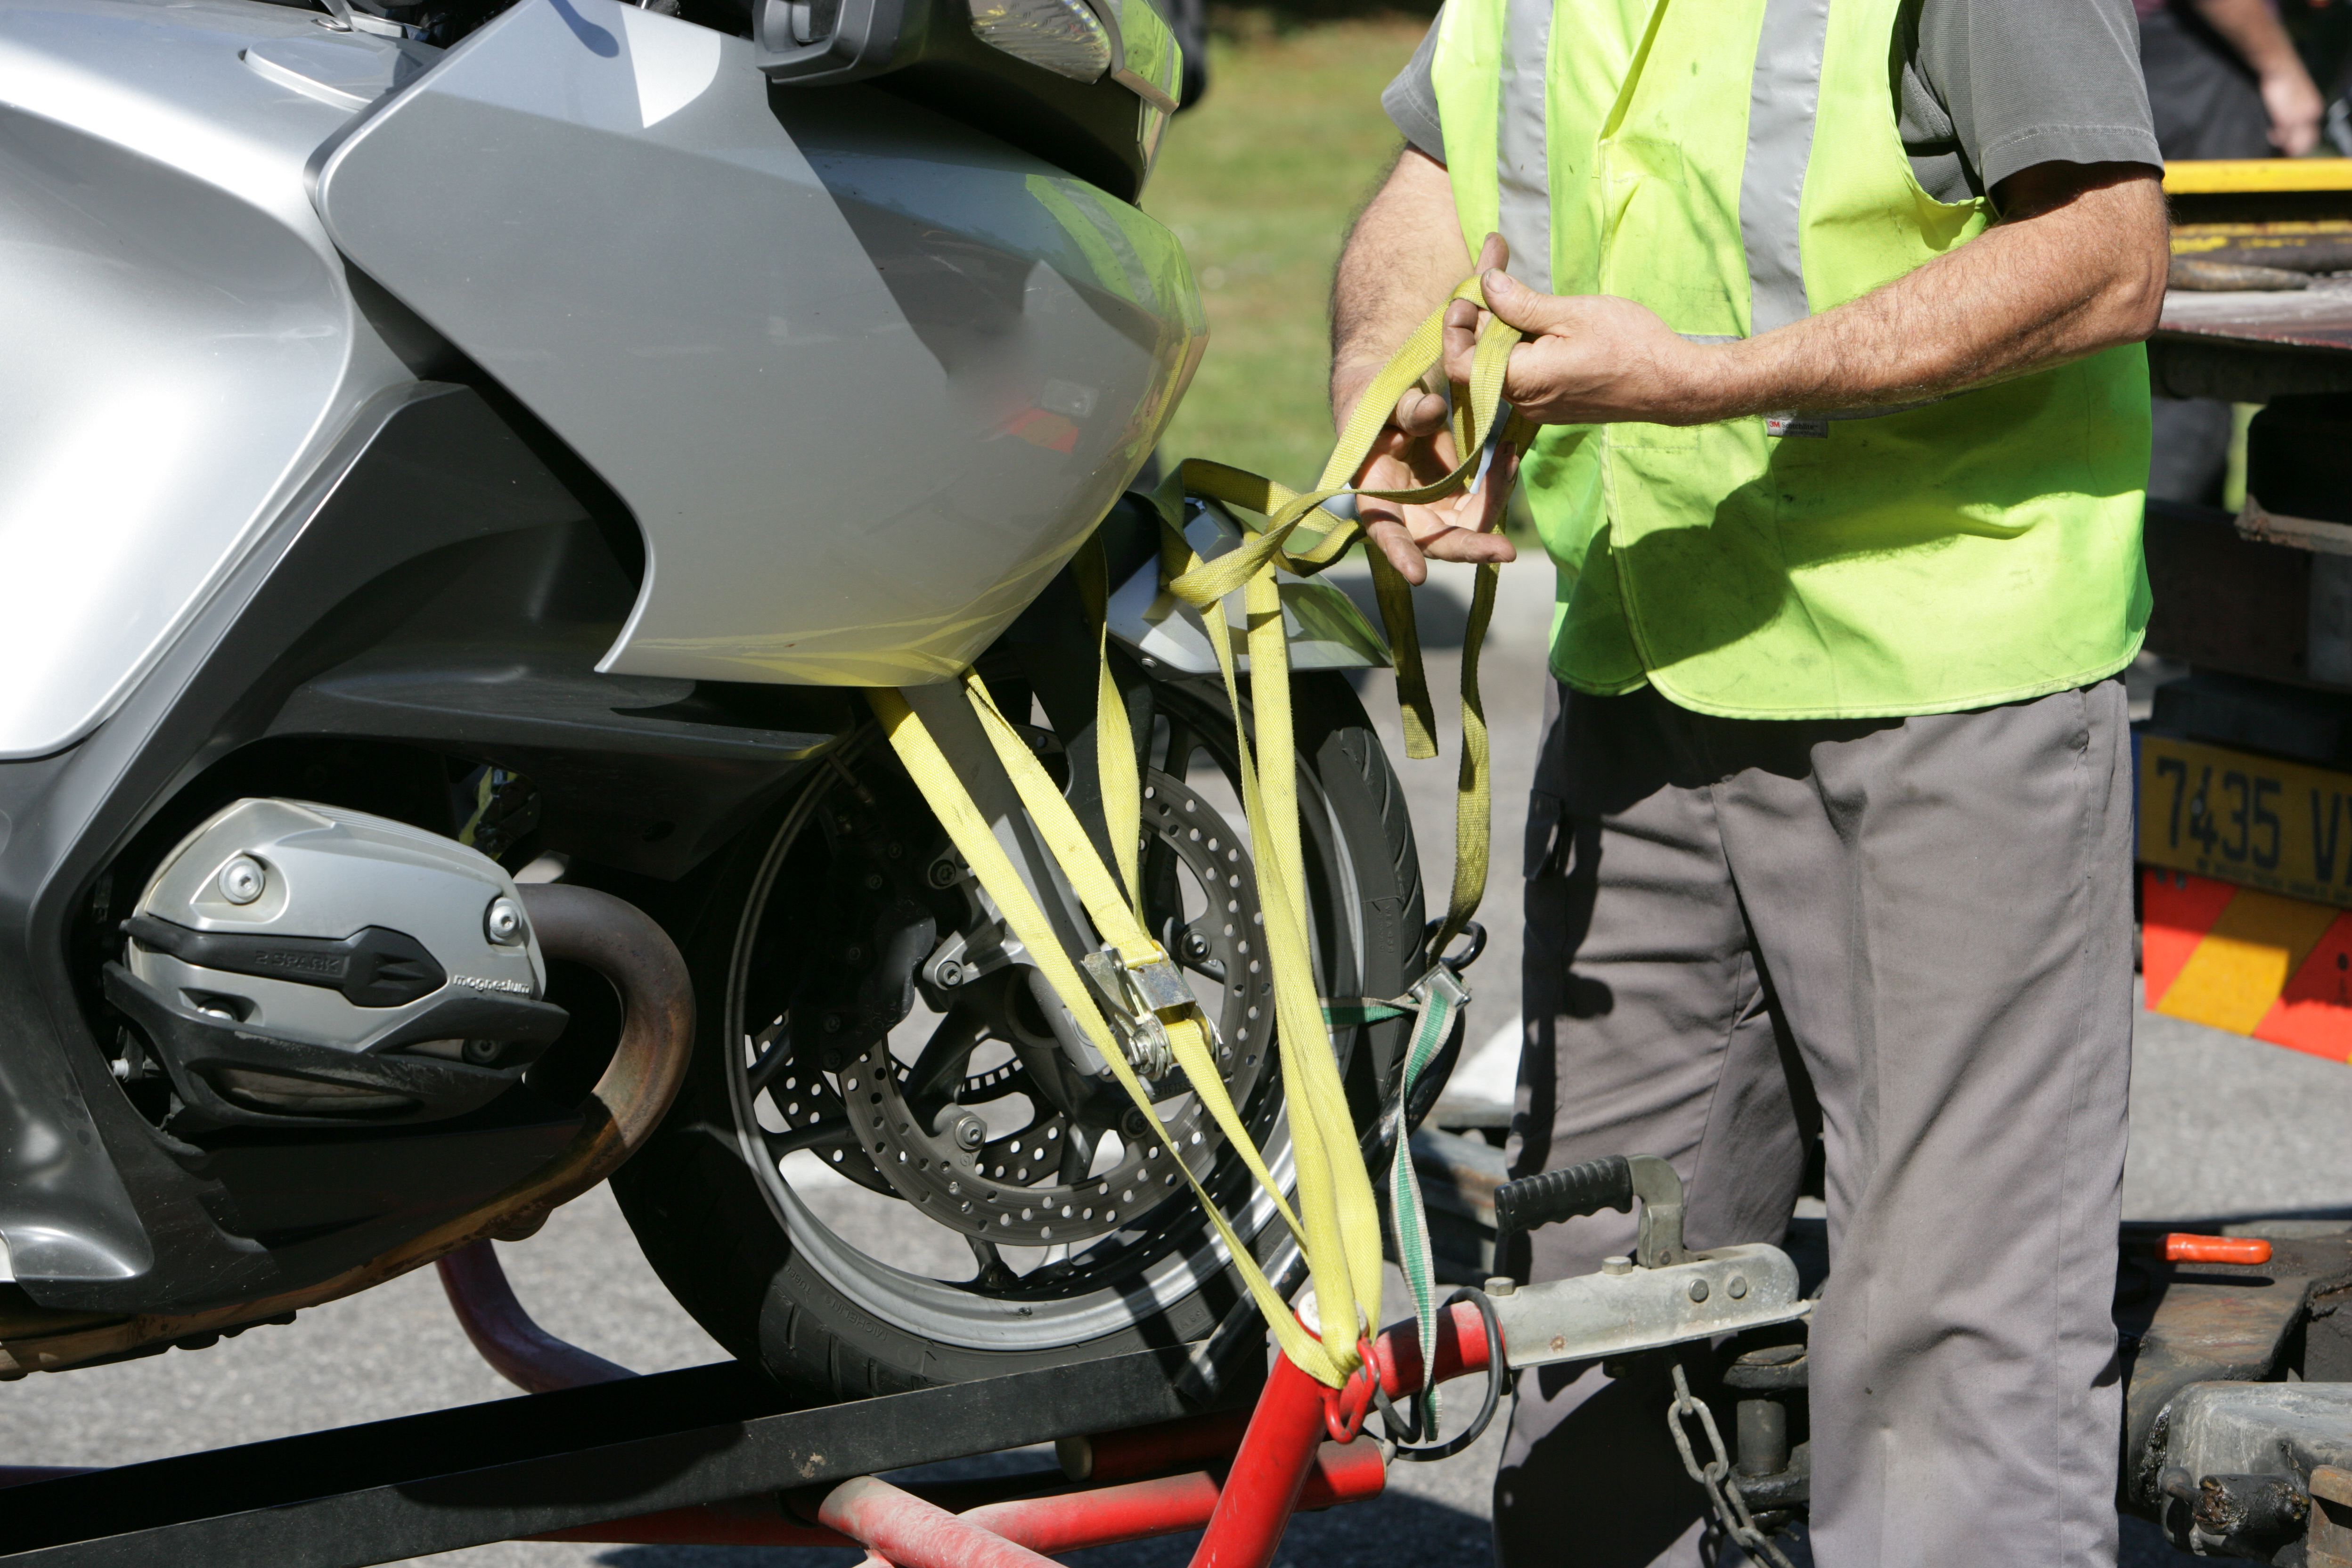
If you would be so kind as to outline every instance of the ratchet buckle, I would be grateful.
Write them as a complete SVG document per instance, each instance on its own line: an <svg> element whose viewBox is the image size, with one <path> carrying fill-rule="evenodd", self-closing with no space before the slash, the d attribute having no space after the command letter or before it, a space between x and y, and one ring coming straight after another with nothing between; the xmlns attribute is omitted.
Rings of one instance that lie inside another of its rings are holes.
<svg viewBox="0 0 2352 1568"><path fill-rule="evenodd" d="M1144 1079L1160 1079L1175 1066L1175 1053L1164 1022L1165 1016L1197 1007L1197 999L1178 968L1162 949L1153 948L1154 956L1139 964L1129 963L1108 943L1102 950L1082 956L1080 965L1105 1015L1119 1037L1129 1062Z"/></svg>

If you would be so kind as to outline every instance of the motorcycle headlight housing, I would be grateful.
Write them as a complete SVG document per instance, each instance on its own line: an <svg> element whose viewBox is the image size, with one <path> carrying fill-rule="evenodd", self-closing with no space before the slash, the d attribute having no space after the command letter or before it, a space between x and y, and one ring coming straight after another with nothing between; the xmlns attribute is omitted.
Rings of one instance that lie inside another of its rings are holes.
<svg viewBox="0 0 2352 1568"><path fill-rule="evenodd" d="M1140 194L1180 89L1182 55L1172 30L1149 0L755 0L754 32L761 68L780 87L829 85L863 80L982 131L1131 202Z"/></svg>
<svg viewBox="0 0 2352 1568"><path fill-rule="evenodd" d="M1078 82L1094 83L1109 71L1112 59L1111 36L1099 16L1082 0L969 0L972 31L982 41L1004 53Z"/></svg>

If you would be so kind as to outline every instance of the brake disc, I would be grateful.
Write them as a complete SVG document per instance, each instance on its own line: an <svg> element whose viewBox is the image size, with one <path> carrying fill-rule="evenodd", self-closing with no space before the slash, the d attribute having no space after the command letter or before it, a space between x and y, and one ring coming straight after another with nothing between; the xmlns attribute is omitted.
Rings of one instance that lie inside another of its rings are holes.
<svg viewBox="0 0 2352 1568"><path fill-rule="evenodd" d="M999 1038L1017 1053L1005 1066L965 1075L945 1104L925 1115L907 1099L909 1068L880 1039L839 1071L838 1092L860 1148L899 1195L940 1224L998 1245L1050 1247L1078 1244L1127 1228L1181 1188L1177 1162L1115 1081L1046 1084L1043 1065L1058 1060L1059 1047L1042 1025L1024 1026L1019 998L1002 1000L1031 973L1022 967L1004 973L994 1007L981 996L958 1001L975 1044ZM1270 1066L1274 1010L1250 858L1221 812L1182 783L1155 772L1146 776L1142 805L1147 923L1190 977L1210 1021L1218 1069L1234 1104L1243 1107ZM1225 1141L1178 1068L1146 1087L1184 1167L1205 1181ZM1016 1129L1001 1126L1002 1112L1015 1093L1027 1100L1033 1114ZM1119 1137L1118 1158L1094 1170L1105 1134ZM1188 922L1183 916L1187 879L1202 907ZM1001 1124L992 1128L982 1110L998 1106Z"/></svg>

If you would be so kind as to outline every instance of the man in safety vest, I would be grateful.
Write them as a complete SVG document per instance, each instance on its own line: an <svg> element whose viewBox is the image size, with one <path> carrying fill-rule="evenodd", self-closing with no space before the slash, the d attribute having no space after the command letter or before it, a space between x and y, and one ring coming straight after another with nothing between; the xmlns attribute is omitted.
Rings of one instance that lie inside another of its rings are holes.
<svg viewBox="0 0 2352 1568"><path fill-rule="evenodd" d="M1344 412L1399 341L1478 260L1489 308L1529 335L1512 357L1505 396L1540 425L1518 477L1559 579L1550 660L1559 704L1535 783L1526 845L1525 1044L1515 1174L1619 1152L1665 1155L1688 1182L1687 1239L1701 1247L1780 1238L1816 1132L1825 1141L1832 1277L1810 1328L1811 1547L1822 1568L2113 1563L2120 1386L2112 1308L2132 1015L2131 756L2120 670L2137 652L2149 603L2139 544L2150 417L2144 350L2161 307L2167 226L2128 0L1452 0L1386 102L1411 143L1352 233L1336 282L1334 405ZM1505 1567L1699 1561L1704 1500L1668 1444L1666 1371L1639 1363L1615 1381L1599 1367L1547 1369L1522 1381L1495 1500ZM1423 559L1507 560L1492 484L1454 504L1361 509L1378 545L1415 582ZM1407 394L1361 482L1402 489L1450 468L1440 396ZM1606 1213L1532 1237L1532 1278L1583 1273L1633 1246L1633 1217ZM1450 318L1448 372L1466 377L1476 309Z"/></svg>

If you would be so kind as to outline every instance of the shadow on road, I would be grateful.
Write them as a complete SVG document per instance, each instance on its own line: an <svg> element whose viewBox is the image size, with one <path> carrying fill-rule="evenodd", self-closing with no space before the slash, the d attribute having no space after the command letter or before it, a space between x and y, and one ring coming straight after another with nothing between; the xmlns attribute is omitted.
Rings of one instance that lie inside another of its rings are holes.
<svg viewBox="0 0 2352 1568"><path fill-rule="evenodd" d="M2162 1226L2168 1229L2193 1233L2260 1235L2281 1238L2339 1234L2352 1224L2352 1208L2338 1206L2270 1208L2209 1215L2197 1218L2140 1219L2130 1222L2141 1226Z"/></svg>
<svg viewBox="0 0 2352 1568"><path fill-rule="evenodd" d="M1293 1568L1343 1560L1412 1563L1416 1568L1484 1568L1492 1559L1485 1520L1427 1500L1394 1493L1374 1503L1299 1517L1288 1531L1276 1560L1276 1568ZM593 1559L604 1568L856 1568L863 1554L850 1551L711 1547L615 1547ZM1068 1554L1062 1560L1075 1568L1185 1568L1197 1540L1190 1534ZM2169 1568L2187 1560L2167 1543L2154 1525L2136 1518L2124 1518L2117 1568ZM1811 1557L1801 1540L1784 1542L1798 1568L1811 1568Z"/></svg>
<svg viewBox="0 0 2352 1568"><path fill-rule="evenodd" d="M1478 1568L1490 1561L1488 1528L1485 1519L1421 1498L1393 1492L1375 1501L1297 1518L1276 1559L1276 1568L1292 1568L1343 1561L1412 1563L1417 1568ZM593 1559L603 1568L856 1568L863 1554L850 1551L707 1547L614 1547ZM1075 1568L1182 1568L1191 1561L1198 1537L1189 1534L1070 1553L1058 1560Z"/></svg>

